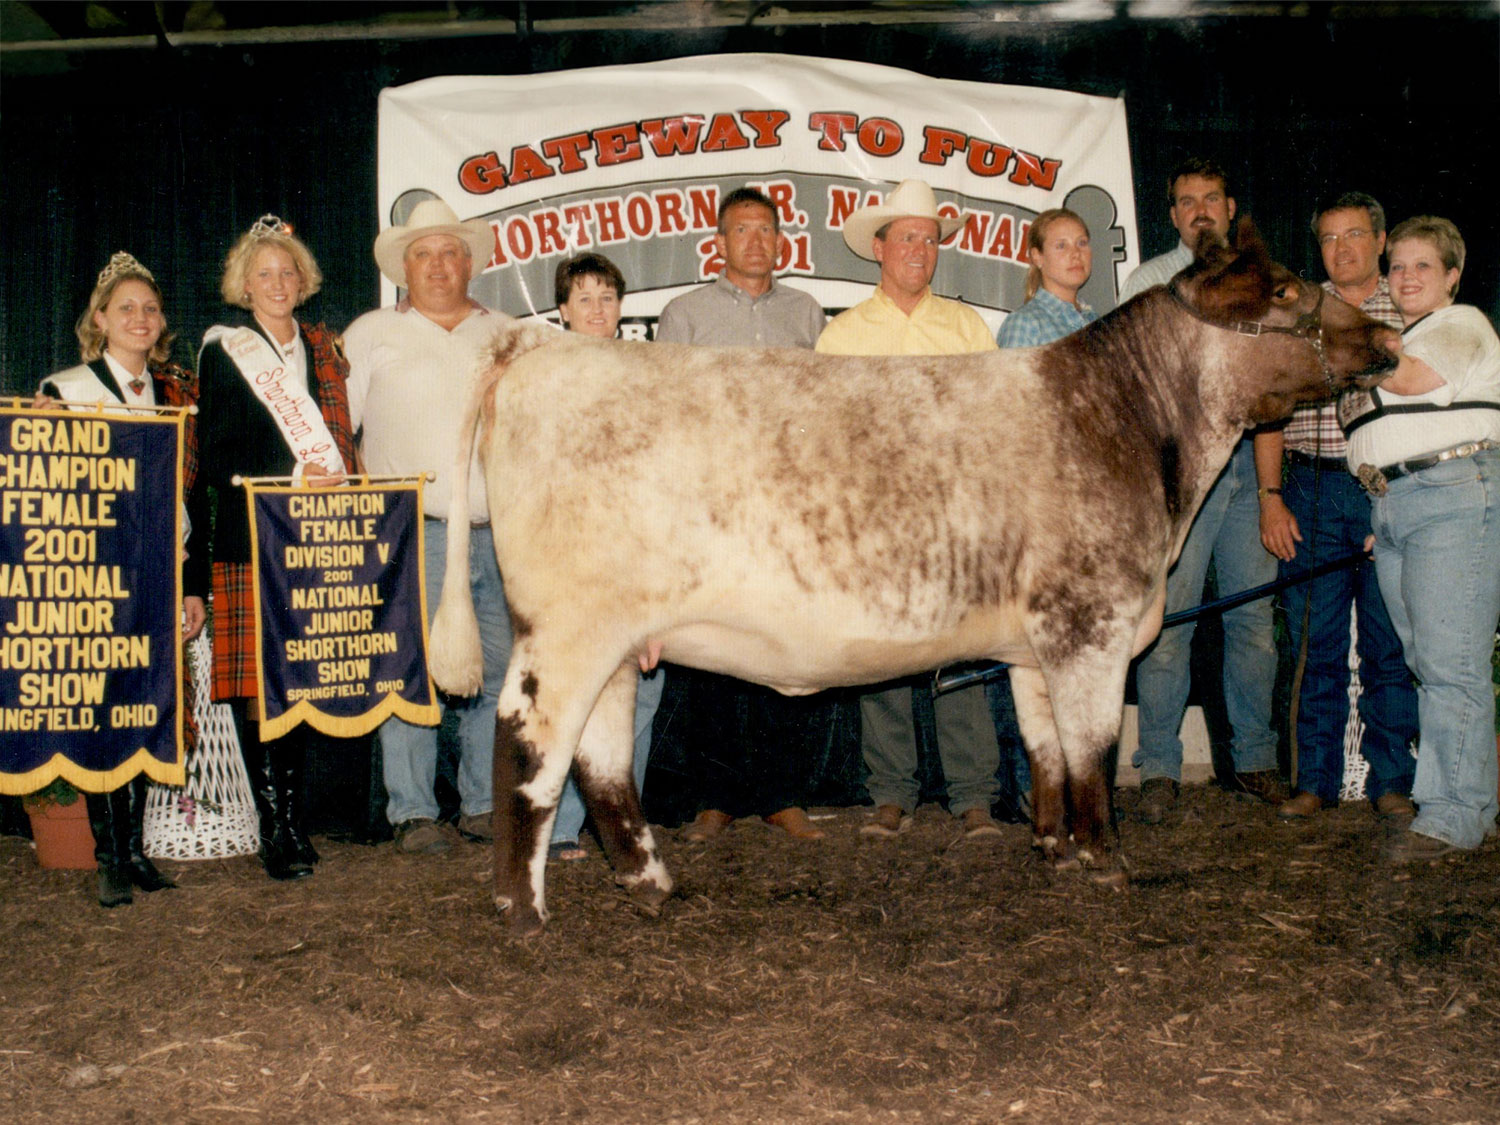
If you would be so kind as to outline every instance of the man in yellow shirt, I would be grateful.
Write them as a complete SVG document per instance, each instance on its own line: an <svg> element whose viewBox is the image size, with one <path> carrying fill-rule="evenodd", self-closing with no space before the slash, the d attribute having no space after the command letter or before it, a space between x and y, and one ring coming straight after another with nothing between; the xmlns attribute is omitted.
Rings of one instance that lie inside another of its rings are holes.
<svg viewBox="0 0 1500 1125"><path fill-rule="evenodd" d="M941 355L994 350L993 334L978 313L960 303L930 292L941 240L954 232L962 221L939 216L932 188L920 180L906 180L890 193L884 204L862 208L849 217L844 229L845 242L855 254L880 264L880 281L872 297L840 314L821 332L816 351L850 355ZM989 812L996 795L999 752L995 729L982 684L936 697L935 710L938 746L952 814L961 821L969 837L1000 836L1001 830ZM860 832L871 837L894 837L905 829L918 800L917 757L911 686L906 684L865 695L861 700L862 750L870 772L869 791L878 808Z"/></svg>

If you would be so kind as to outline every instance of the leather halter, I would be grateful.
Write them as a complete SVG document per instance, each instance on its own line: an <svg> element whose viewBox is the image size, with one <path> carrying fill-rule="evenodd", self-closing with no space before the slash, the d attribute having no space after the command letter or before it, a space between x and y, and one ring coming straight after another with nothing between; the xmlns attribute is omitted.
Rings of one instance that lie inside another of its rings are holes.
<svg viewBox="0 0 1500 1125"><path fill-rule="evenodd" d="M1176 302L1196 319L1210 326L1252 337L1268 334L1283 334L1304 340L1312 347L1317 357L1330 391L1335 390L1335 378L1326 358L1321 311L1326 293L1321 287L1316 287L1317 299L1312 309L1299 315L1294 325L1287 327L1270 325L1263 322L1238 320L1227 324L1212 321L1199 312L1181 293L1174 278L1167 286L1168 293Z"/></svg>

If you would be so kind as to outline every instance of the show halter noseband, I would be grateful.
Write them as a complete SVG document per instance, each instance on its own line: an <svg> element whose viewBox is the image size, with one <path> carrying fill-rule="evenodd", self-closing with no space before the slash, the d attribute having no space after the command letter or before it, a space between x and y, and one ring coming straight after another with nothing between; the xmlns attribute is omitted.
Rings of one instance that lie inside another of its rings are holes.
<svg viewBox="0 0 1500 1125"><path fill-rule="evenodd" d="M1321 312L1326 294L1322 287L1316 287L1317 299L1312 309L1299 315L1295 323L1289 327L1276 326L1257 321L1238 320L1227 324L1216 322L1207 318L1184 297L1174 279L1167 287L1168 292L1175 301L1196 319L1208 325L1242 335L1254 337L1264 334L1283 334L1304 340L1314 349L1331 394L1336 388L1334 376L1326 357Z"/></svg>

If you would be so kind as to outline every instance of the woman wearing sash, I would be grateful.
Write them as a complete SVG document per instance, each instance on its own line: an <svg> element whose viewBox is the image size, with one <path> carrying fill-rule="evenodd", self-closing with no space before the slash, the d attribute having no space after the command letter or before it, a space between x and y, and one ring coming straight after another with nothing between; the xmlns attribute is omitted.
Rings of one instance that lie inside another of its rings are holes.
<svg viewBox="0 0 1500 1125"><path fill-rule="evenodd" d="M227 255L220 288L225 301L251 313L242 324L210 327L198 359L203 435L198 488L213 488L213 699L230 704L260 820L261 857L270 878L281 880L309 877L319 857L302 827L304 770L307 726L262 744L253 705L257 695L250 540L244 496L232 477L290 477L314 486L337 485L358 468L346 394L347 365L336 349L335 336L322 324L297 323L293 310L320 289L322 276L310 251L278 217L266 214L236 242Z"/></svg>
<svg viewBox="0 0 1500 1125"><path fill-rule="evenodd" d="M1500 610L1500 338L1481 310L1454 303L1466 254L1458 229L1446 219L1423 215L1399 224L1389 234L1387 246L1389 293L1403 323L1400 366L1373 390L1347 393L1340 401L1340 421L1348 437L1348 465L1372 495L1373 555L1381 594L1418 685L1419 748L1411 796L1419 811L1407 828L1387 844L1387 858L1397 863L1430 860L1455 851L1472 851L1496 831L1497 765L1493 732L1495 701L1488 666Z"/></svg>
<svg viewBox="0 0 1500 1125"><path fill-rule="evenodd" d="M151 273L127 252L117 252L99 275L88 305L74 326L83 363L43 379L33 406L44 408L61 403L189 407L198 400L191 372L169 361L173 335L167 331L162 294ZM148 892L176 886L143 855L142 824L148 780L141 774L110 792L85 794L98 865L98 902L106 908L133 902L132 885ZM208 580L207 556L201 551L190 553L184 568L183 641L193 640L203 628ZM195 418L187 416L183 433L184 496L191 492L196 475L197 449Z"/></svg>

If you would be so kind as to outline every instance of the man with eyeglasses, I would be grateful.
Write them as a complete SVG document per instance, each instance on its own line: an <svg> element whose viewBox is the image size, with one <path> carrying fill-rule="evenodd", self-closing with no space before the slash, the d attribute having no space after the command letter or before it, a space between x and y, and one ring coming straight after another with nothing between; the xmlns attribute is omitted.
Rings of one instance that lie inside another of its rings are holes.
<svg viewBox="0 0 1500 1125"><path fill-rule="evenodd" d="M1350 606L1354 605L1358 656L1359 712L1364 725L1361 750L1369 765L1365 792L1381 817L1410 819L1416 813L1410 797L1416 762L1408 748L1418 729L1416 694L1371 565L1358 565L1287 589L1282 602L1294 651L1307 644L1296 728L1298 766L1297 792L1277 810L1283 821L1304 820L1337 803L1342 782L1349 688ZM1348 470L1335 404L1299 406L1283 429L1261 431L1255 438L1262 542L1289 575L1363 550L1371 525L1370 498ZM1402 326L1378 263L1386 241L1384 208L1363 192L1348 192L1322 203L1313 214L1312 227L1328 277L1324 289L1398 331Z"/></svg>

